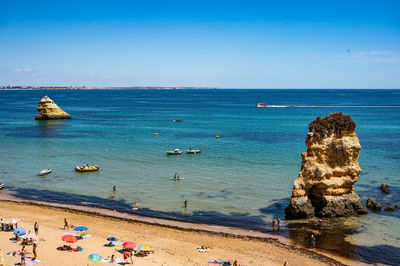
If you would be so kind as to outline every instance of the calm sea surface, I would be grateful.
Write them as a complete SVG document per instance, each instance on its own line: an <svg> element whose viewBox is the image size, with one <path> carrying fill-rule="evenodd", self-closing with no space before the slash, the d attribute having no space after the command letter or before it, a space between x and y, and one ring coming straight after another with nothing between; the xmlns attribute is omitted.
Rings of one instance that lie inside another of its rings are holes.
<svg viewBox="0 0 400 266"><path fill-rule="evenodd" d="M49 90L37 91L0 91L0 182L6 184L7 189L20 197L108 208L131 213L135 200L139 205L141 214L151 216L269 231L272 217L281 217L283 225L279 233L307 245L311 230L315 230L313 221L284 221L284 209L288 204L294 180L297 176L301 165L301 152L306 150L305 141L309 122L317 116L325 116L332 112L341 111L352 116L357 125L357 132L362 148L359 162L363 172L354 187L364 203L368 197L373 197L385 205L400 205L400 90ZM393 212L371 213L365 216L337 219L338 225L318 233L317 246L372 263L400 264L400 209ZM46 94L72 116L71 120L41 122L34 120L39 100ZM74 171L74 166L86 163L100 165L100 172L80 174ZM165 151L178 148L184 151L190 147L202 150L201 154L174 156L167 156ZM391 193L385 196L379 189L380 183L388 183ZM54 171L49 175L39 178L37 171L49 168ZM176 171L185 179L178 182L170 179ZM266 102L271 108L254 108L257 102ZM118 187L114 199L108 198L114 185ZM182 205L188 199L187 211ZM182 118L185 122L172 122Z"/></svg>

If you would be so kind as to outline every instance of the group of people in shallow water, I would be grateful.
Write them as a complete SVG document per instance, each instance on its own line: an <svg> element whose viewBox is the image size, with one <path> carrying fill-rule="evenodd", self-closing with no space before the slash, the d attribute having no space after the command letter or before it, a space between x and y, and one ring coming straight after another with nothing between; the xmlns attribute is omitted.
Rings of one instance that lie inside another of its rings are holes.
<svg viewBox="0 0 400 266"><path fill-rule="evenodd" d="M278 218L274 219L276 218L273 218L272 223L272 230L275 231L275 225L277 225L277 231L281 230L280 229L280 219Z"/></svg>
<svg viewBox="0 0 400 266"><path fill-rule="evenodd" d="M173 177L174 180L178 180L183 179L179 176L181 175L176 174L178 173L176 171Z"/></svg>

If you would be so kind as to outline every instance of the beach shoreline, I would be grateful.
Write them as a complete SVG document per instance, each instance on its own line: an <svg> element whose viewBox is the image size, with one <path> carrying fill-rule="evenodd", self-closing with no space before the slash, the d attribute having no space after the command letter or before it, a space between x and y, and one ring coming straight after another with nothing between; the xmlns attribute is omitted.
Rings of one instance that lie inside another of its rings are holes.
<svg viewBox="0 0 400 266"><path fill-rule="evenodd" d="M90 218L108 221L112 221L122 225L127 224L146 227L157 228L158 231L169 230L185 233L195 236L204 235L215 238L222 238L223 242L236 240L239 241L250 242L254 244L264 245L278 249L289 257L294 256L304 257L309 259L318 261L320 264L333 265L345 265L362 264L361 262L325 252L307 249L296 244L286 237L250 230L202 224L148 217L135 214L128 214L106 209L57 203L38 201L40 200L26 200L14 197L11 195L2 195L0 198L0 206L3 206L1 215L4 216L4 206L17 206L30 210L39 208L44 211L56 212L60 212L67 217L74 215L84 216L90 220ZM302 265L294 262L289 265ZM250 265L259 265L256 263L250 263ZM242 264L247 265L243 260Z"/></svg>

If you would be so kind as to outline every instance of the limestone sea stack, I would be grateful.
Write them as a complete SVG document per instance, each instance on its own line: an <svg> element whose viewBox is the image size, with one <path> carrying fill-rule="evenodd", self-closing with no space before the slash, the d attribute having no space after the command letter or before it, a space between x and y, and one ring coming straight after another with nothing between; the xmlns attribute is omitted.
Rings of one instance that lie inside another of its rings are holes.
<svg viewBox="0 0 400 266"><path fill-rule="evenodd" d="M358 195L354 192L353 185L358 179L361 169L358 164L358 160L361 148L358 138L355 132L356 124L349 115L339 112L329 114L329 116L322 118L318 117L309 123L309 131L306 140L307 151L302 153L302 163L300 172L298 177L294 183L290 204L285 210L287 218L296 219L314 217L332 217L347 216L357 214L365 214L369 212L363 205Z"/></svg>
<svg viewBox="0 0 400 266"><path fill-rule="evenodd" d="M51 100L48 96L44 96L40 101L38 105L38 109L39 113L35 118L37 120L41 120L60 119L70 119L71 117L69 114L64 111L53 102L55 101Z"/></svg>

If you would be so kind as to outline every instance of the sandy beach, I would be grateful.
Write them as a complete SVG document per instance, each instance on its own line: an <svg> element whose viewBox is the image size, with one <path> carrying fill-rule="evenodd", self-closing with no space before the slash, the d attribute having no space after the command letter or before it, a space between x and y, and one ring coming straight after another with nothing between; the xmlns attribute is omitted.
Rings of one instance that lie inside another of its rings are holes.
<svg viewBox="0 0 400 266"><path fill-rule="evenodd" d="M139 221L129 221L128 219L108 216L50 206L46 206L29 203L7 201L1 200L0 205L0 216L5 220L12 218L22 219L17 225L24 228L28 231L34 232L33 224L39 222L39 244L37 249L39 265L106 265L102 262L93 262L88 259L89 254L98 253L104 257L108 257L114 254L117 258L123 258L122 254L118 252L112 247L104 247L107 238L111 236L117 237L121 242L128 241L134 242L137 246L144 245L150 246L154 253L146 257L133 257L133 265L187 265L215 265L208 262L213 259L230 261L232 263L236 260L242 265L282 265L286 259L290 265L325 265L360 264L346 259L332 258L306 249L292 246L270 238L258 239L251 237L236 236L231 234L221 234L196 230L181 229ZM62 230L64 217L72 225L89 227L88 234L93 235L70 245L74 247L78 245L84 249L80 252L59 251L56 248L66 243L61 240L63 233L67 232L74 233L73 229ZM20 261L20 256L14 257L6 254L13 251L21 250L21 245L10 241L13 236L12 232L0 232L0 239L1 250L8 265L14 265ZM196 249L202 245L206 245L211 248L205 252L200 252ZM28 254L28 259L32 257L32 246L27 246Z"/></svg>

